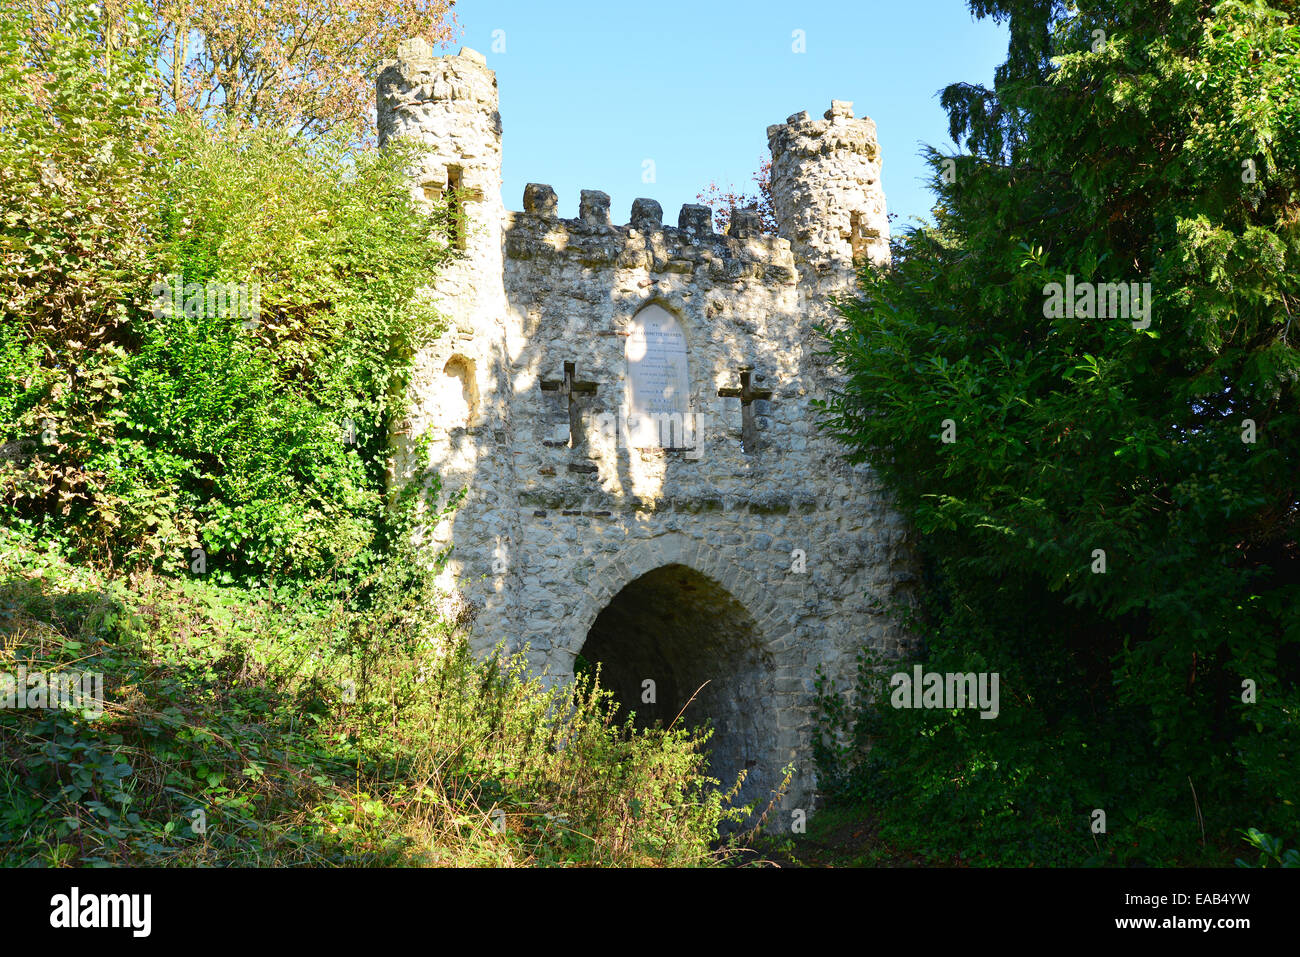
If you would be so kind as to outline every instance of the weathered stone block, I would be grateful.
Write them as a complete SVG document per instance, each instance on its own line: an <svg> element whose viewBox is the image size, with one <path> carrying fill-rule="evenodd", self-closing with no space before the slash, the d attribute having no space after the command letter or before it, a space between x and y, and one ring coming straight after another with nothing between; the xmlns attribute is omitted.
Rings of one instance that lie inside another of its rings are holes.
<svg viewBox="0 0 1300 957"><path fill-rule="evenodd" d="M662 229L663 219L663 213L662 206L654 199L636 198L632 204L630 225L634 228L644 232L658 231Z"/></svg>
<svg viewBox="0 0 1300 957"><path fill-rule="evenodd" d="M728 235L738 238L744 238L762 235L762 219L758 209L751 208L732 209L730 215Z"/></svg>
<svg viewBox="0 0 1300 957"><path fill-rule="evenodd" d="M524 205L524 211L538 215L547 216L556 216L558 208L558 198L551 186L544 184L530 183L525 186L523 201Z"/></svg>
<svg viewBox="0 0 1300 957"><path fill-rule="evenodd" d="M713 235L713 214L709 207L697 204L686 204L681 207L678 224L679 228L687 231L697 237Z"/></svg>
<svg viewBox="0 0 1300 957"><path fill-rule="evenodd" d="M607 193L596 190L582 190L580 195L579 218L588 225L603 226L610 226L610 197Z"/></svg>

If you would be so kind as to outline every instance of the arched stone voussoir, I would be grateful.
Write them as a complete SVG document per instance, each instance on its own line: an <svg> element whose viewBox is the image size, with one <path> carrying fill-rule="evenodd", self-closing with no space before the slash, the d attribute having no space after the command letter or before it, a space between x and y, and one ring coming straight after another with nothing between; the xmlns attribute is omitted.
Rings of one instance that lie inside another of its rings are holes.
<svg viewBox="0 0 1300 957"><path fill-rule="evenodd" d="M605 562L591 572L581 600L571 618L573 626L563 638L557 638L553 647L566 649L573 656L580 651L597 616L625 586L646 574L666 565L681 564L719 583L745 610L752 619L764 647L772 650L782 636L771 633L767 623L778 606L751 575L728 560L716 550L699 544L694 537L678 534L672 534L630 545L616 557Z"/></svg>

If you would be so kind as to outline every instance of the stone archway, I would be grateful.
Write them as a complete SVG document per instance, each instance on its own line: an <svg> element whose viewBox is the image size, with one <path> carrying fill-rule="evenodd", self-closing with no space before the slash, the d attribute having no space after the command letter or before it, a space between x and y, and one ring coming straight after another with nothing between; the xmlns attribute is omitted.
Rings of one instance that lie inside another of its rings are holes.
<svg viewBox="0 0 1300 957"><path fill-rule="evenodd" d="M638 727L712 725L710 771L729 790L742 768L749 771L745 793L757 792L773 776L773 754L777 733L773 707L775 666L751 615L720 583L682 564L662 566L628 583L595 618L580 654L593 666L600 665L602 685L615 693L625 713L634 712Z"/></svg>
<svg viewBox="0 0 1300 957"><path fill-rule="evenodd" d="M637 726L668 726L681 715L678 726L711 725L710 772L729 791L741 770L748 772L737 803L754 803L761 814L797 749L798 731L782 713L783 696L778 694L781 639L773 637L771 600L753 587L744 574L717 559L709 547L669 536L610 563L596 576L607 584L588 592L589 604L576 618L582 630L570 647L592 667L600 663L602 685L613 692L625 712L635 712ZM648 688L653 687L654 701L646 701Z"/></svg>

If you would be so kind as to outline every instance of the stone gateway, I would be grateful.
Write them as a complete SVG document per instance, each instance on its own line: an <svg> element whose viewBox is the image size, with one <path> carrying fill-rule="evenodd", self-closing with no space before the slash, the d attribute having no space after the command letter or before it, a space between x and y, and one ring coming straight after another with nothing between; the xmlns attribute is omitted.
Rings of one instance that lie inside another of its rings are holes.
<svg viewBox="0 0 1300 957"><path fill-rule="evenodd" d="M791 786L767 825L780 829L815 805L814 682L819 668L842 689L851 685L861 647L894 657L907 640L883 606L909 578L905 530L865 466L848 466L836 441L818 430L816 404L838 386L817 326L837 321L826 296L853 289L854 259L887 262L888 230L875 125L839 100L818 120L804 111L768 128L778 235L765 234L753 211L736 210L726 236L715 233L709 208L687 204L669 226L657 201L636 199L627 225L613 225L605 192L582 190L577 219L560 219L552 188L530 183L517 213L505 210L501 195L502 132L495 75L472 49L437 58L425 42L413 39L381 66L377 87L380 142L408 136L423 146L412 187L418 197L434 198L453 188L464 198L463 226L454 238L462 254L430 288L450 322L441 339L416 357L409 419L392 435L392 488L432 470L441 478L429 515L463 492L460 506L425 530L421 540L432 556L453 549L439 574L461 609L473 648L524 650L531 667L557 681L571 679L578 656L602 668L603 682L640 721L712 723L712 772L728 787L746 771L742 798L764 808L788 764L796 768Z"/></svg>

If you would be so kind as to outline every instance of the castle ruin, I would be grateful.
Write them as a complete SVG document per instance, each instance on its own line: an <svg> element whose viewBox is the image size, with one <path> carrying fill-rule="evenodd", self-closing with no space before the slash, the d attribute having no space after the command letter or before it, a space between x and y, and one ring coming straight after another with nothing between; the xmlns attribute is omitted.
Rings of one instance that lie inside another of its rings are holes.
<svg viewBox="0 0 1300 957"><path fill-rule="evenodd" d="M843 688L851 684L860 648L897 655L906 639L881 605L906 576L904 528L865 466L846 465L840 445L818 430L815 403L837 385L816 326L837 321L826 296L854 288L854 260L888 261L888 229L875 124L839 100L818 120L804 111L768 128L778 235L764 234L753 210L733 210L727 235L716 234L708 207L683 205L675 225L666 225L658 202L637 198L626 225L612 224L607 194L583 189L577 219L560 219L553 189L529 183L519 212L506 211L501 194L502 132L495 75L473 50L436 58L425 41L412 40L380 68L377 87L380 143L407 136L424 145L412 188L429 200L452 190L463 199L463 223L453 238L463 254L437 277L431 290L450 322L444 336L416 357L409 418L393 437L393 483L399 485L427 468L440 475L440 500L463 493L462 503L423 535L431 555L452 547L442 581L472 612L468 626L475 650L526 648L531 667L558 680L571 677L579 657L601 666L604 683L642 720L670 723L693 697L681 720L713 722L712 771L727 787L747 769L742 799L764 803L789 763L796 767L791 789L768 823L785 829L793 809L813 809L816 785L811 746L817 668Z"/></svg>

